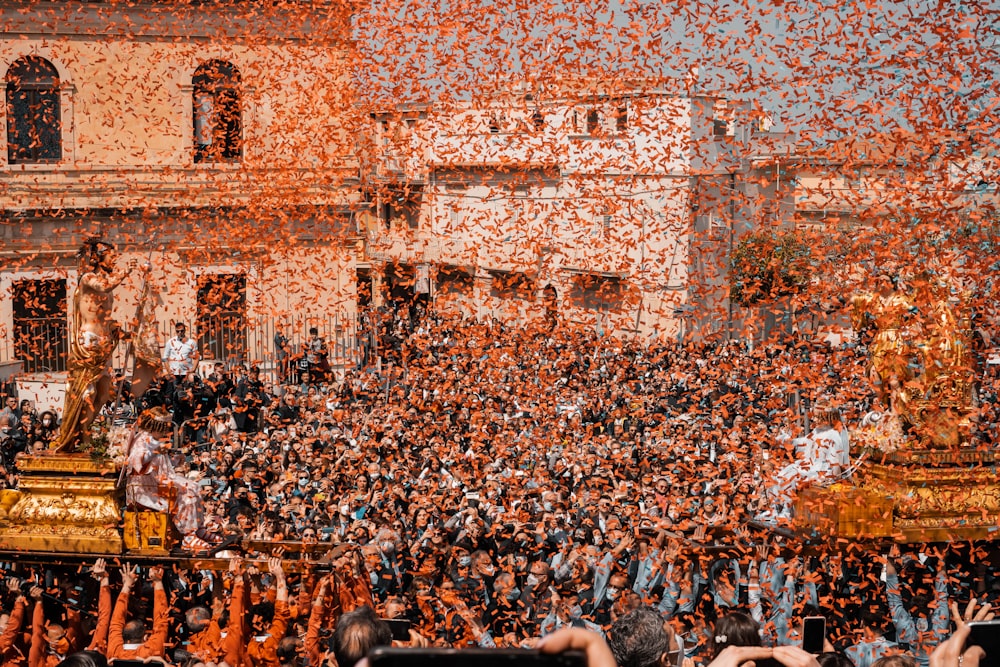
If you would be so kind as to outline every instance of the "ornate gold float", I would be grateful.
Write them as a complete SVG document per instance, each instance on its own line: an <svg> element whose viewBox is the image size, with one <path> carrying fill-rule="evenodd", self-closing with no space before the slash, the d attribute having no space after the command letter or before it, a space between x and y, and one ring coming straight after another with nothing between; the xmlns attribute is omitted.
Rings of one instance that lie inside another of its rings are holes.
<svg viewBox="0 0 1000 667"><path fill-rule="evenodd" d="M797 501L795 527L812 534L851 539L888 538L906 542L930 542L960 540L994 540L1000 538L1000 480L996 474L997 457L991 448L977 441L976 427L979 408L975 387L975 369L969 313L963 299L924 273L913 278L913 293L903 293L892 279L881 277L876 292L854 297L852 317L856 330L870 324L875 330L870 347L869 374L885 410L868 415L861 426L851 433L852 459L860 462L850 482L805 490Z"/></svg>
<svg viewBox="0 0 1000 667"><path fill-rule="evenodd" d="M85 454L52 454L37 456L25 456L19 459L20 479L17 492L0 497L0 550L89 554L121 554L123 546L120 527L121 517L121 495L117 487L119 468L109 462L100 462Z"/></svg>

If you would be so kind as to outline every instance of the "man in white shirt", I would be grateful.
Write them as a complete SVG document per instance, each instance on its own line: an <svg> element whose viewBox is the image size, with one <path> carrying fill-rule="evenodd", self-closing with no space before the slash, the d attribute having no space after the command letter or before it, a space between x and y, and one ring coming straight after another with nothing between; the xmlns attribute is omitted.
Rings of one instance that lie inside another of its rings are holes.
<svg viewBox="0 0 1000 667"><path fill-rule="evenodd" d="M176 322L175 327L175 336L169 339L164 347L163 356L164 361L168 366L177 383L181 382L188 374L195 370L198 355L197 344L194 340L186 335L186 325L182 322Z"/></svg>
<svg viewBox="0 0 1000 667"><path fill-rule="evenodd" d="M759 518L769 520L771 514L786 515L790 511L796 491L808 485L828 486L847 474L850 468L849 441L844 432L839 429L841 419L839 411L828 399L822 398L817 401L812 413L814 427L809 436L792 440L796 447L796 459L777 472L768 489L768 494L774 502L772 508Z"/></svg>
<svg viewBox="0 0 1000 667"><path fill-rule="evenodd" d="M840 412L827 399L819 399L814 407L812 414L814 428L807 437L796 439L797 459L780 472L778 477L789 482L787 487L800 487L806 484L817 484L826 486L840 478L849 468L849 442L838 428Z"/></svg>

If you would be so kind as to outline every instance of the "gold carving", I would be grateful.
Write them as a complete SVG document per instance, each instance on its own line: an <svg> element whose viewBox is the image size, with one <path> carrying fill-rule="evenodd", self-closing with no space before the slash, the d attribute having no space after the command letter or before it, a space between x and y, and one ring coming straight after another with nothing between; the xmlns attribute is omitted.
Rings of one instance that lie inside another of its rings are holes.
<svg viewBox="0 0 1000 667"><path fill-rule="evenodd" d="M872 506L887 503L892 508L890 526L881 521L878 512L854 522L844 518L866 513L843 507L837 489L805 489L797 507L796 525L806 530L850 538L876 536L887 527L894 538L909 542L1000 539L1000 481L994 471L1000 457L991 447L977 446L974 435L979 402L974 389L975 370L971 350L971 328L967 306L953 296L950 289L923 274L914 277L912 294L905 292L887 276L879 277L876 291L854 297L852 319L856 329L868 325L874 326L869 375L887 411L866 416L860 428L852 433L853 456L866 458L853 477L853 493L865 494Z"/></svg>
<svg viewBox="0 0 1000 667"><path fill-rule="evenodd" d="M122 552L122 540L120 534L120 494L117 488L117 475L113 467L94 461L86 454L26 456L15 502L6 507L6 515L0 513L0 549L71 553L90 553L117 554Z"/></svg>
<svg viewBox="0 0 1000 667"><path fill-rule="evenodd" d="M18 468L23 473L43 472L48 473L60 472L73 475L80 474L110 476L118 475L118 467L110 460L94 459L88 455L51 453L38 456L22 456L18 458Z"/></svg>
<svg viewBox="0 0 1000 667"><path fill-rule="evenodd" d="M913 277L913 294L905 293L887 276L879 276L876 292L857 295L853 299L852 321L856 329L869 325L876 329L870 345L869 376L887 412L887 419L895 419L907 437L897 439L875 436L873 446L889 445L888 451L900 448L955 449L970 442L978 409L978 399L974 390L975 378L971 348L971 327L967 304L952 295L949 286L940 283L925 274Z"/></svg>

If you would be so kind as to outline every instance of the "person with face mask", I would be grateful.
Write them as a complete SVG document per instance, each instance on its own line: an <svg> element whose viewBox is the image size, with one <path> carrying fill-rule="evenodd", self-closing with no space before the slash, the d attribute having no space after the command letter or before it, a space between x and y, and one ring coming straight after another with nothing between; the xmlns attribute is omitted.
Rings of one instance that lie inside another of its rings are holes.
<svg viewBox="0 0 1000 667"><path fill-rule="evenodd" d="M550 587L550 610L540 625L540 630L542 637L550 634L561 628L566 627L584 628L603 635L603 631L599 625L584 617L584 611L577 596L572 584L562 584L558 590Z"/></svg>
<svg viewBox="0 0 1000 667"><path fill-rule="evenodd" d="M621 572L615 572L611 576L605 589L603 597L594 609L593 615L596 622L602 626L608 626L616 620L616 608L620 606L620 602L627 586L627 577Z"/></svg>
<svg viewBox="0 0 1000 667"><path fill-rule="evenodd" d="M635 534L630 532L625 534L623 538L617 541L614 547L602 554L595 567L594 585L595 593L595 605L600 605L604 599L609 580L618 560L635 545Z"/></svg>
<svg viewBox="0 0 1000 667"><path fill-rule="evenodd" d="M497 570L488 552L484 550L477 550L470 555L471 565L469 578L478 583L477 590L484 604L487 608L492 602L494 585Z"/></svg>
<svg viewBox="0 0 1000 667"><path fill-rule="evenodd" d="M40 439L47 443L51 441L58 432L58 422L56 416L50 411L46 411L41 414L39 418L36 436Z"/></svg>
<svg viewBox="0 0 1000 667"><path fill-rule="evenodd" d="M29 667L56 667L69 654L76 650L74 633L69 632L63 625L46 622L42 600L42 587L34 586L29 593L35 601L32 623L32 635L28 661Z"/></svg>
<svg viewBox="0 0 1000 667"><path fill-rule="evenodd" d="M117 659L143 659L153 657L165 658L164 647L168 630L168 602L162 579L163 575L162 567L150 567L149 576L153 584L154 596L152 632L147 634L144 621L136 619L126 621L131 593L138 578L138 566L122 569L122 586L111 618L108 641L108 658L112 660Z"/></svg>
<svg viewBox="0 0 1000 667"><path fill-rule="evenodd" d="M501 572L495 579L492 590L491 601L486 610L486 623L492 635L497 638L512 634L518 636L523 635L523 626L521 620L521 614L523 610L520 600L521 591L517 588L514 576L508 572Z"/></svg>
<svg viewBox="0 0 1000 667"><path fill-rule="evenodd" d="M525 611L525 627L528 632L535 633L551 610L551 595L548 589L552 581L551 570L548 564L543 560L535 560L529 563L529 568L520 597L520 601Z"/></svg>
<svg viewBox="0 0 1000 667"><path fill-rule="evenodd" d="M378 532L376 539L379 559L377 565L371 570L372 588L380 601L384 601L388 595L399 595L408 588L411 577L405 566L406 559L398 551L399 538L392 530L384 529Z"/></svg>

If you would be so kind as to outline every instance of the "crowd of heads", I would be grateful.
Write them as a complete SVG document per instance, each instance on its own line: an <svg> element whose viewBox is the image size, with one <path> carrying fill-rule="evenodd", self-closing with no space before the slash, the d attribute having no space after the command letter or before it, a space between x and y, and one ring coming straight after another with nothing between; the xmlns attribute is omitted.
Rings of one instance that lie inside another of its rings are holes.
<svg viewBox="0 0 1000 667"><path fill-rule="evenodd" d="M617 622L632 630L609 634L612 649L641 656L622 664L648 664L646 657L672 652L706 664L728 645L796 645L802 617L824 615L832 650L841 651L879 637L924 660L951 621L934 615L952 597L992 599L1000 585L994 553L966 543L929 553L922 547L893 554L888 570L877 546L807 545L799 535L778 536L753 520L772 503L767 479L795 457L794 438L809 431L813 402L836 398L835 427L847 429L873 402L864 381L865 347L794 339L753 347L733 342L643 345L549 322L511 329L497 322L461 322L430 316L405 326L383 350L382 364L338 372L290 363L265 381L259 368L217 365L209 375L164 382L152 392L171 408L181 436L173 456L175 469L201 485L206 514L215 531L246 545L289 540L315 545L317 573L291 578L292 595L314 596L327 567L342 588L367 589L351 598L359 608L371 603L380 616L408 618L418 635L439 646L522 645L563 627L584 627L606 634ZM201 608L212 610L210 598L219 597L219 576L204 573L195 584L172 585L178 642L185 637L183 615L198 605L177 593L194 587L204 592ZM292 640L307 629L309 611L301 608L287 629ZM266 572L250 578L261 595L275 584ZM658 622L666 638L635 643ZM265 604L256 614L263 623L275 612Z"/></svg>

